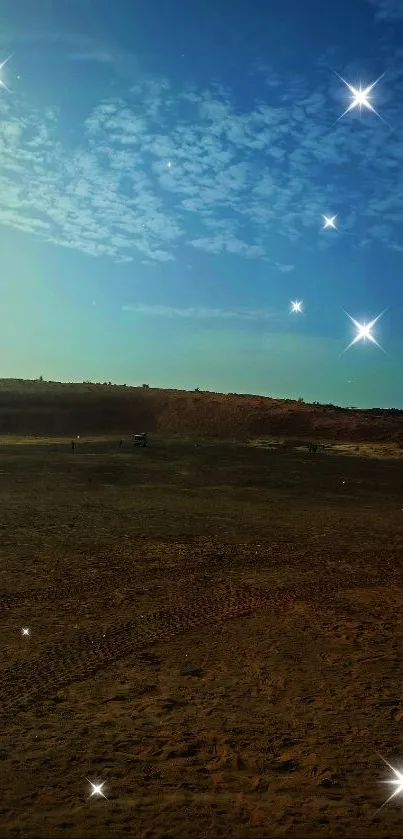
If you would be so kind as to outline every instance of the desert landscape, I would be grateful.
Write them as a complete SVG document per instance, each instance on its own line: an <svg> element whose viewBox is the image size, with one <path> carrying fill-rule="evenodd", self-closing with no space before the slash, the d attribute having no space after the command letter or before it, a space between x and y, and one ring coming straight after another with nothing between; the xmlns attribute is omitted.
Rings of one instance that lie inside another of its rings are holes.
<svg viewBox="0 0 403 839"><path fill-rule="evenodd" d="M128 836L139 838L308 836L401 837L401 796L383 806L395 789L391 768L403 769L402 553L403 549L403 412L362 411L259 397L121 387L3 380L0 384L1 719L1 766L0 833L7 837L71 837ZM148 448L132 448L131 433L149 431ZM315 455L307 450L311 439L321 445ZM90 795L99 784L103 795Z"/></svg>

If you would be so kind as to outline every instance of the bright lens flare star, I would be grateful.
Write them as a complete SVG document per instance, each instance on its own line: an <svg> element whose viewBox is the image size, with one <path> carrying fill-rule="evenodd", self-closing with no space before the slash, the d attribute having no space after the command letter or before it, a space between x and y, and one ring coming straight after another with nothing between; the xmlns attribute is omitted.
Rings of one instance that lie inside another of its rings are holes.
<svg viewBox="0 0 403 839"><path fill-rule="evenodd" d="M379 755L386 765L389 767L396 777L390 780L381 782L396 786L395 790L387 800L379 809L381 809L389 803L389 801L397 795L403 792L403 773L397 770L384 758L380 755Z"/></svg>
<svg viewBox="0 0 403 839"><path fill-rule="evenodd" d="M28 627L23 627L21 630L22 637L23 636L29 636L30 634L30 628Z"/></svg>
<svg viewBox="0 0 403 839"><path fill-rule="evenodd" d="M385 74L384 72L374 83L363 89L361 83L360 84L359 89L349 83L337 73L336 74L338 77L348 88L352 96L352 101L348 107L336 122L338 121L348 113L358 107L361 113L363 108L369 110L385 122L378 112L374 108L369 98L370 95L376 85Z"/></svg>
<svg viewBox="0 0 403 839"><path fill-rule="evenodd" d="M302 312L302 301L294 301L296 302L291 302L291 312Z"/></svg>
<svg viewBox="0 0 403 839"><path fill-rule="evenodd" d="M368 324L364 323L362 324L353 318L346 312L345 313L350 319L356 328L357 332L356 336L343 352L342 355L351 347L356 343L361 340L369 340L374 344L386 354L385 350L383 349L373 336L371 331L375 324L384 313L384 312L381 313L374 319Z"/></svg>
<svg viewBox="0 0 403 839"><path fill-rule="evenodd" d="M104 793L103 794L102 789L105 785L105 782L99 783L95 783L91 782L88 778L86 778L92 789L92 790L89 797L96 796L102 797L106 799L106 797Z"/></svg>
<svg viewBox="0 0 403 839"><path fill-rule="evenodd" d="M324 222L323 227L323 229L331 228L337 230L336 223L335 223L337 216L338 215L336 215L332 217L328 217L325 215L323 215Z"/></svg>
<svg viewBox="0 0 403 839"><path fill-rule="evenodd" d="M0 72L1 72L6 63L9 61L12 56L12 54L1 63L0 64ZM0 87L4 88L7 92L11 93L11 92L1 78L0 79Z"/></svg>

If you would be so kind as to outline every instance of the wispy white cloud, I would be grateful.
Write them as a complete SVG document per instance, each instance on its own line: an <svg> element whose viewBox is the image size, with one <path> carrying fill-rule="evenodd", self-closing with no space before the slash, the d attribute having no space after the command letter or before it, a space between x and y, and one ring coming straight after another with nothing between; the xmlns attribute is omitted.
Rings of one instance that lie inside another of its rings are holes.
<svg viewBox="0 0 403 839"><path fill-rule="evenodd" d="M138 314L171 318L176 317L198 319L238 319L251 321L272 319L279 317L279 313L262 310L249 310L245 309L233 310L216 309L197 307L199 308L181 308L159 305L148 305L139 303L137 304L123 305L121 310Z"/></svg>
<svg viewBox="0 0 403 839"><path fill-rule="evenodd" d="M107 64L114 65L116 62L116 57L109 52L97 49L78 52L72 52L67 54L67 58L73 61L94 62L102 64Z"/></svg>
<svg viewBox="0 0 403 839"><path fill-rule="evenodd" d="M5 50L23 51L24 57L30 57L32 61L38 56L42 62L45 56L48 60L89 61L104 65L112 69L115 75L130 82L137 78L141 71L139 61L136 55L117 45L111 45L111 41L103 43L92 37L74 31L62 30L56 31L43 27L24 29L20 27L12 27L8 24L0 31L0 47L4 45Z"/></svg>
<svg viewBox="0 0 403 839"><path fill-rule="evenodd" d="M204 250L211 253L218 254L224 252L249 258L253 258L264 257L265 251L262 246L254 244L249 244L238 239L228 230L226 233L220 233L213 237L208 237L192 240L188 243L196 248Z"/></svg>
<svg viewBox="0 0 403 839"><path fill-rule="evenodd" d="M367 0L375 8L377 19L388 21L386 20L394 21L399 19L403 20L403 5L402 0Z"/></svg>
<svg viewBox="0 0 403 839"><path fill-rule="evenodd" d="M276 266L278 270L282 273L289 273L294 270L295 270L295 265L289 264L276 263Z"/></svg>
<svg viewBox="0 0 403 839"><path fill-rule="evenodd" d="M333 125L339 111L333 78L312 91L302 78L280 88L274 105L257 104L247 111L236 109L230 92L216 86L203 90L174 90L166 79L139 79L124 98L109 98L100 103L74 131L79 140L74 147L62 131L60 112L36 109L17 97L0 96L1 211L0 222L34 234L58 245L128 263L137 255L144 263L172 261L183 244L211 254L226 254L248 259L265 259L284 275L295 266L276 258L275 241L300 242L303 247L332 248L343 234L346 246L356 241L356 224L366 221L366 235L392 248L398 247L398 228L403 206L400 139L372 114L362 119L357 130L352 130L354 116ZM113 54L83 40L69 53L108 63ZM323 235L321 227L322 212L339 213L339 235ZM403 94L403 79L396 59L389 74L389 96ZM392 98L388 104L388 119L399 116Z"/></svg>

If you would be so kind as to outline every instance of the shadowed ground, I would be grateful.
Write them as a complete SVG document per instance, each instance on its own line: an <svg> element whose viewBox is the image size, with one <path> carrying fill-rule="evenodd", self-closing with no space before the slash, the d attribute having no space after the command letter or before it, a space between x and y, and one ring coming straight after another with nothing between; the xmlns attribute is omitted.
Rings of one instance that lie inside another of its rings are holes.
<svg viewBox="0 0 403 839"><path fill-rule="evenodd" d="M119 451L118 439L80 439L73 454L69 440L0 440L0 589L2 654L0 663L1 755L0 834L11 837L112 836L161 837L401 836L401 800L377 811L394 789L379 782L392 776L376 753L400 767L403 744L400 717L402 698L403 465L380 447L342 454L332 450L311 455L303 447L284 450L263 440L247 445L151 437L148 449L132 449L128 439ZM104 781L107 800L90 798L87 779ZM23 625L31 628L30 637L20 636Z"/></svg>

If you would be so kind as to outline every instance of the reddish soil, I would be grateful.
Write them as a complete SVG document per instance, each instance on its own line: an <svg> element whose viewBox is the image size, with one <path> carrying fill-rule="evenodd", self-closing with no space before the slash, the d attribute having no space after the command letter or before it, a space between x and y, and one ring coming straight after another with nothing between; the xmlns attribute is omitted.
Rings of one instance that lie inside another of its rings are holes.
<svg viewBox="0 0 403 839"><path fill-rule="evenodd" d="M134 449L126 436L121 451L117 443L126 425L140 432L170 416L173 425L185 416L177 401L198 399L209 424L208 399L224 419L237 416L245 429L254 413L254 397L221 397L192 394L117 394L121 404L146 405L150 415L120 414L114 438L85 437L84 416L97 425L102 397L71 397L61 397L49 386L45 401L16 393L14 423L38 417L31 433L55 433L70 416L66 434L80 421L75 453L68 438L0 438L0 629L3 649L0 661L1 764L0 835L7 837L148 837L225 837L310 836L401 837L400 796L379 810L394 788L380 783L393 777L378 755L400 768L403 744L402 646L403 566L403 466L397 457L376 458L327 450L310 455L306 448L258 445L249 429L252 444L230 441L190 437L191 420L184 439L151 432L149 448ZM398 434L399 415L373 419L378 435L384 426ZM299 438L298 417L320 409L293 405L293 434ZM106 798L90 797L89 780L103 782Z"/></svg>

